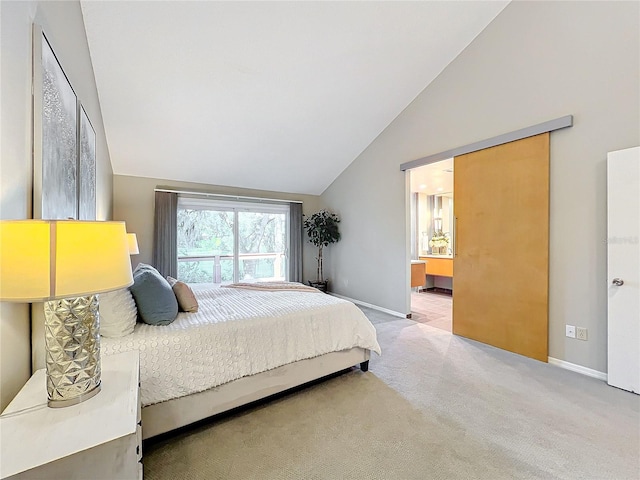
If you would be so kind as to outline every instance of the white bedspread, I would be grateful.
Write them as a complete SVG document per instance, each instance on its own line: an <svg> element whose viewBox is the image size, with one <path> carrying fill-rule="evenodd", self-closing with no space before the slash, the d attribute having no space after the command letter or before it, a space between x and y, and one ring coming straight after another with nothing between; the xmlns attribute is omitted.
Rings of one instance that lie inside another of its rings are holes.
<svg viewBox="0 0 640 480"><path fill-rule="evenodd" d="M199 392L240 378L265 371L300 360L355 347L365 348L380 354L375 329L366 317L353 303L328 295L309 292L287 291L262 291L227 288L195 291L200 306L199 313L180 313L175 321L167 326L152 326L138 322L133 334L120 338L101 338L102 355L109 355L137 349L140 353L141 397L144 406Z"/></svg>

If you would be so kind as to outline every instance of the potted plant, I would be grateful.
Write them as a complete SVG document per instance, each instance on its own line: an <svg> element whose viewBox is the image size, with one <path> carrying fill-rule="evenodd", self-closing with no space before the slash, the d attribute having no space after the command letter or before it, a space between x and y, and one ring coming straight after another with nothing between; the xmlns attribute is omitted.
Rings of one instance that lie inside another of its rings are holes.
<svg viewBox="0 0 640 480"><path fill-rule="evenodd" d="M319 289L325 293L327 290L327 281L324 280L323 273L323 248L340 240L340 233L338 229L339 218L336 214L323 210L313 214L304 220L303 225L311 243L318 248L317 263L317 277L316 281L309 281L309 285Z"/></svg>

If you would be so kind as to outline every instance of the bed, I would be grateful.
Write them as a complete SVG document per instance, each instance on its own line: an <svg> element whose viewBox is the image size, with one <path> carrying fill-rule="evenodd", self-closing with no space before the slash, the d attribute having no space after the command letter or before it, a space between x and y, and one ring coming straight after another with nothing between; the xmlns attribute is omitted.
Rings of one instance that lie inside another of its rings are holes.
<svg viewBox="0 0 640 480"><path fill-rule="evenodd" d="M358 365L363 371L367 370L371 351L380 354L375 329L365 316L353 303L315 291L283 290L271 291L259 289L225 287L194 291L200 307L198 313L180 313L172 324L161 327L138 323L133 333L121 338L101 338L102 355L109 355L137 349L140 355L143 438L149 438L251 402Z"/></svg>

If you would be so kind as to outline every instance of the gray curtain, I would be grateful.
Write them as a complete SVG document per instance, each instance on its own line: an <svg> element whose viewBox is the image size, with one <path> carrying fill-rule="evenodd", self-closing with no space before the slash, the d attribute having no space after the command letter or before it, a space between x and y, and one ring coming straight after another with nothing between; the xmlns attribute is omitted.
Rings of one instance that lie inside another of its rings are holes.
<svg viewBox="0 0 640 480"><path fill-rule="evenodd" d="M154 232L153 255L153 265L164 277L169 276L177 278L177 212L178 194L171 192L163 192L155 191L155 200Z"/></svg>
<svg viewBox="0 0 640 480"><path fill-rule="evenodd" d="M289 266L289 281L302 282L302 238L303 224L302 203L290 203L290 233Z"/></svg>

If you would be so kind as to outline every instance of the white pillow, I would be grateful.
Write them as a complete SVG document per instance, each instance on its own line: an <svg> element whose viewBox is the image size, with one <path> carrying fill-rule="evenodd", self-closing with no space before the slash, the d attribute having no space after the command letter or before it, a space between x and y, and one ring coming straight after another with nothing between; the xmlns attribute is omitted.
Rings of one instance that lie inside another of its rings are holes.
<svg viewBox="0 0 640 480"><path fill-rule="evenodd" d="M130 289L126 288L110 292L99 294L100 332L102 336L113 338L122 337L133 333L137 320L137 308Z"/></svg>

